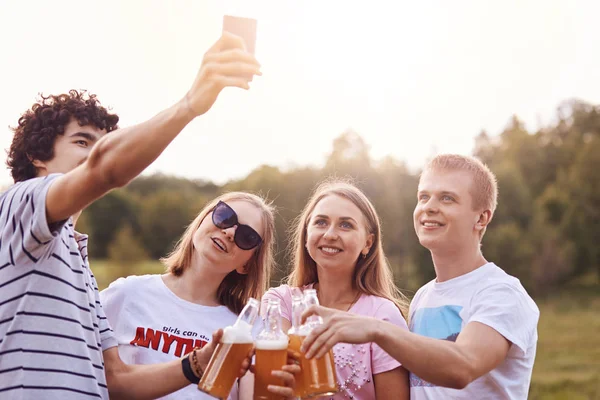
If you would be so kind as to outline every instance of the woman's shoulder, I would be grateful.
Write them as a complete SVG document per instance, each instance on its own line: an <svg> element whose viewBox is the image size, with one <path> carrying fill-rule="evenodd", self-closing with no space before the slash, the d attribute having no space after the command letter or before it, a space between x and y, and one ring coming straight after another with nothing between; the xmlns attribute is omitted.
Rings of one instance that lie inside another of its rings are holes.
<svg viewBox="0 0 600 400"><path fill-rule="evenodd" d="M291 301L292 294L296 291L303 292L304 290L312 288L313 284L306 285L300 288L288 285L289 284L281 284L280 286L274 287L269 288L263 297L263 298L280 298L281 300L285 299L289 299Z"/></svg>
<svg viewBox="0 0 600 400"><path fill-rule="evenodd" d="M280 300L289 296L291 296L291 292L290 287L289 285L280 285L278 286L270 287L263 295L262 300L264 301L268 299L280 299Z"/></svg>
<svg viewBox="0 0 600 400"><path fill-rule="evenodd" d="M291 287L287 284L281 284L281 285L274 287L269 288L263 297L265 296L269 297L270 296L283 296L287 295L291 296Z"/></svg>
<svg viewBox="0 0 600 400"><path fill-rule="evenodd" d="M288 285L289 284L282 284L282 285L275 287L270 288L263 296L261 302L261 313L265 314L266 306L269 300L279 300L283 317L291 321L292 297L295 291L299 291L300 293L306 289L312 288L312 284L306 285L300 288Z"/></svg>
<svg viewBox="0 0 600 400"><path fill-rule="evenodd" d="M380 318L384 316L398 316L402 317L402 313L396 304L389 299L380 296L368 294L363 294L357 303L354 311L358 314Z"/></svg>
<svg viewBox="0 0 600 400"><path fill-rule="evenodd" d="M154 285L160 282L161 278L162 279L160 274L148 274L144 275L131 275L124 278L126 285L137 287L137 286L141 286Z"/></svg>
<svg viewBox="0 0 600 400"><path fill-rule="evenodd" d="M152 275L133 275L125 277L121 277L110 283L107 289L103 290L103 292L106 291L125 292L134 291L143 286L146 290L150 286L156 284L160 278L160 275L154 274Z"/></svg>
<svg viewBox="0 0 600 400"><path fill-rule="evenodd" d="M263 296L261 302L266 311L266 305L269 300L279 300L282 307L291 306L292 300L292 287L286 284L282 284L282 285L268 289L266 293Z"/></svg>

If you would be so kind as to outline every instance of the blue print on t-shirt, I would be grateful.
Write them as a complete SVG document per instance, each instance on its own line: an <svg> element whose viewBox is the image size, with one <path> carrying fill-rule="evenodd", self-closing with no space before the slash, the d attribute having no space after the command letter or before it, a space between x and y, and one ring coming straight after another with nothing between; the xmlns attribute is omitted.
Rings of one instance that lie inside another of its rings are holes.
<svg viewBox="0 0 600 400"><path fill-rule="evenodd" d="M410 327L410 331L427 337L446 340L455 341L461 330L462 320L460 316L461 306L448 305L434 308L422 308L417 310L411 318ZM423 380L417 376L411 373L410 376L410 386L436 386Z"/></svg>

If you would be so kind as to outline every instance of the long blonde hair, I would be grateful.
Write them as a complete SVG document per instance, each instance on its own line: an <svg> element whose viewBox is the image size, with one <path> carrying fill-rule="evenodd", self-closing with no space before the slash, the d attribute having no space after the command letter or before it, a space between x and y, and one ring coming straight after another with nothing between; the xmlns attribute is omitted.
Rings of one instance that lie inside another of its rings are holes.
<svg viewBox="0 0 600 400"><path fill-rule="evenodd" d="M188 227L169 255L161 259L168 272L180 277L188 266L190 266L194 252L193 237L204 219L216 206L219 201L245 201L253 205L262 212L262 218L264 229L261 245L254 249L254 253L246 266L246 274L240 274L235 270L229 273L222 281L217 291L217 296L219 303L228 307L232 312L239 314L250 297L260 299L266 290L270 279L271 270L274 266L274 257L273 253L275 224L274 217L274 207L259 196L243 192L229 192L218 197L205 206Z"/></svg>
<svg viewBox="0 0 600 400"><path fill-rule="evenodd" d="M348 182L337 180L329 180L323 182L316 188L301 214L296 220L296 224L290 239L290 246L293 269L287 279L287 283L293 287L301 287L319 281L316 263L310 256L305 246L307 239L307 227L314 209L319 202L325 197L335 195L349 200L360 209L366 220L368 233L373 234L373 245L365 258L359 257L356 263L353 274L353 285L359 292L385 298L395 303L405 318L408 308L408 300L394 284L392 270L385 256L382 244L381 235L380 221L373 205L362 191L352 184Z"/></svg>

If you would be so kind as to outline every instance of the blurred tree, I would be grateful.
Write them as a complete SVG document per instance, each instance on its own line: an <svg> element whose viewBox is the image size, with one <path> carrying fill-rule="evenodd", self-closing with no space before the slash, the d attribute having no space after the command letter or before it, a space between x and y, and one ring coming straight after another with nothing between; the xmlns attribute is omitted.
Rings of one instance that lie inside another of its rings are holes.
<svg viewBox="0 0 600 400"><path fill-rule="evenodd" d="M524 230L528 228L531 218L533 207L533 196L531 192L531 188L527 183L522 171L516 164L508 160L504 160L496 163L496 167L493 170L498 181L499 190L498 197L498 205L492 221L490 225L490 229L498 225L511 222L516 223L519 229Z"/></svg>
<svg viewBox="0 0 600 400"><path fill-rule="evenodd" d="M576 249L573 242L565 233L561 223L569 202L568 193L560 189L558 185L554 184L548 187L535 203L533 219L528 238L532 242L534 251L531 268L531 283L535 292L539 294L548 293L574 274L574 257Z"/></svg>
<svg viewBox="0 0 600 400"><path fill-rule="evenodd" d="M125 191L143 197L151 195L158 191L168 191L180 194L187 197L191 197L201 195L208 198L214 198L220 190L220 187L211 182L199 180L191 180L157 173L149 176L141 176L132 181L129 185L126 186Z"/></svg>
<svg viewBox="0 0 600 400"><path fill-rule="evenodd" d="M513 221L495 225L488 230L483 238L482 249L486 259L494 262L509 273L518 277L522 280L525 286L529 288L533 287L531 268L534 250L530 239L526 231L522 230L517 223Z"/></svg>
<svg viewBox="0 0 600 400"><path fill-rule="evenodd" d="M123 266L133 265L137 263L148 259L148 254L139 240L139 236L135 235L130 225L123 225L118 231L108 248L108 255L110 260L114 263Z"/></svg>
<svg viewBox="0 0 600 400"><path fill-rule="evenodd" d="M108 246L113 240L121 226L128 225L132 227L133 232L139 232L139 228L136 209L138 205L137 201L122 190L110 192L102 198L90 205L82 214L82 226L78 221L78 228L83 227L90 236L92 240L90 242L90 256L94 258L106 258L108 255Z"/></svg>
<svg viewBox="0 0 600 400"><path fill-rule="evenodd" d="M389 259L398 286L402 288L416 289L421 282L427 280L433 276L430 257L428 252L423 256L422 252L416 251L421 247L414 230L413 218L418 182L418 175L411 173L405 164L397 161L391 157L386 157L377 165L371 182L375 187L369 195L380 217L382 228L382 237L386 254Z"/></svg>
<svg viewBox="0 0 600 400"><path fill-rule="evenodd" d="M347 130L333 140L333 149L328 158L324 170L327 175L348 175L359 180L367 175L371 168L371 160L369 154L369 148L362 137L352 130Z"/></svg>
<svg viewBox="0 0 600 400"><path fill-rule="evenodd" d="M590 270L596 270L600 277L600 248L598 244L600 234L600 135L589 136L584 147L580 151L569 171L567 180L562 185L567 187L569 195L569 201L561 223L565 237L572 239L576 247L576 261L575 274L581 274Z"/></svg>
<svg viewBox="0 0 600 400"><path fill-rule="evenodd" d="M142 204L140 221L141 235L144 245L149 254L153 259L157 259L166 255L172 250L175 243L183 233L186 227L196 216L200 209L195 207L199 199L195 198L185 197L181 193L163 190L160 190L150 195L146 196Z"/></svg>
<svg viewBox="0 0 600 400"><path fill-rule="evenodd" d="M390 157L375 162L370 156L368 144L357 132L348 129L335 139L323 168L305 167L283 171L276 167L264 165L255 169L245 178L228 182L221 186L205 181L196 181L159 174L139 177L123 189L113 192L91 205L78 221L78 230L90 233L93 239L90 251L93 257L136 258L124 251L131 247L133 253L139 252L141 245L149 257L156 258L167 255L188 224L208 201L225 191L240 190L261 194L273 202L278 211L276 217L276 260L279 266L273 277L274 285L289 273L289 234L315 186L326 177L348 178L364 190L375 206L382 222L384 247L393 269L397 286L413 290L435 276L429 252L420 245L414 231L412 219L419 176L418 171L412 171L402 162ZM473 153L487 163L496 174L499 182L499 206L483 241L483 248L485 256L518 277L530 289L540 293L549 293L555 287L594 270L600 277L600 248L597 244L600 229L600 108L577 100L568 100L558 107L556 121L531 134L520 119L513 115L499 136L481 130L475 140Z"/></svg>

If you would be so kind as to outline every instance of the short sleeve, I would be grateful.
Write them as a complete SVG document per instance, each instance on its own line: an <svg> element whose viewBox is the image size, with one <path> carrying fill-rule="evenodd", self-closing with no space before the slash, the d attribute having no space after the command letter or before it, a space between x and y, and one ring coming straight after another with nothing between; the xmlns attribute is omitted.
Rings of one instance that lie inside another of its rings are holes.
<svg viewBox="0 0 600 400"><path fill-rule="evenodd" d="M291 323L292 319L291 300L291 288L287 285L282 285L275 288L271 288L262 296L261 305L261 316L264 317L266 310L267 304L270 299L277 299L280 301L281 313L282 317L289 321Z"/></svg>
<svg viewBox="0 0 600 400"><path fill-rule="evenodd" d="M410 303L409 308L408 315L409 321L412 321L414 312L419 308L419 304L424 293L429 285L429 284L426 285L421 287L416 293L413 297Z"/></svg>
<svg viewBox="0 0 600 400"><path fill-rule="evenodd" d="M389 355L375 343L372 343L372 372L374 375L395 369L402 364ZM391 323L403 329L408 330L407 324L400 311L393 302L386 300L381 304L373 316L378 319Z"/></svg>
<svg viewBox="0 0 600 400"><path fill-rule="evenodd" d="M537 338L537 325L539 318L539 310L535 304L522 287L516 287L510 284L502 283L487 287L476 293L472 300L471 312L466 322L477 322L482 323L494 329L516 346L525 354Z"/></svg>
<svg viewBox="0 0 600 400"><path fill-rule="evenodd" d="M105 338L104 334L108 332L112 335L114 335L112 331L111 326L116 329L120 324L121 311L124 307L125 303L127 289L126 278L120 278L110 284L109 287L101 291L99 295L101 305L99 317L105 316L105 319L100 318L100 323L105 323L100 328L103 350L106 350L105 345ZM116 346L117 342L115 338L114 345L110 345L110 339L107 334L106 339L108 339L107 345L110 347Z"/></svg>
<svg viewBox="0 0 600 400"><path fill-rule="evenodd" d="M45 177L35 178L14 186L3 197L0 209L0 217L4 226L3 235L10 235L11 250L15 258L25 257L35 262L42 256L46 245L53 239L58 236L61 229L66 221L53 225L51 230L48 224L46 214L46 195L53 182L61 174L53 174Z"/></svg>

